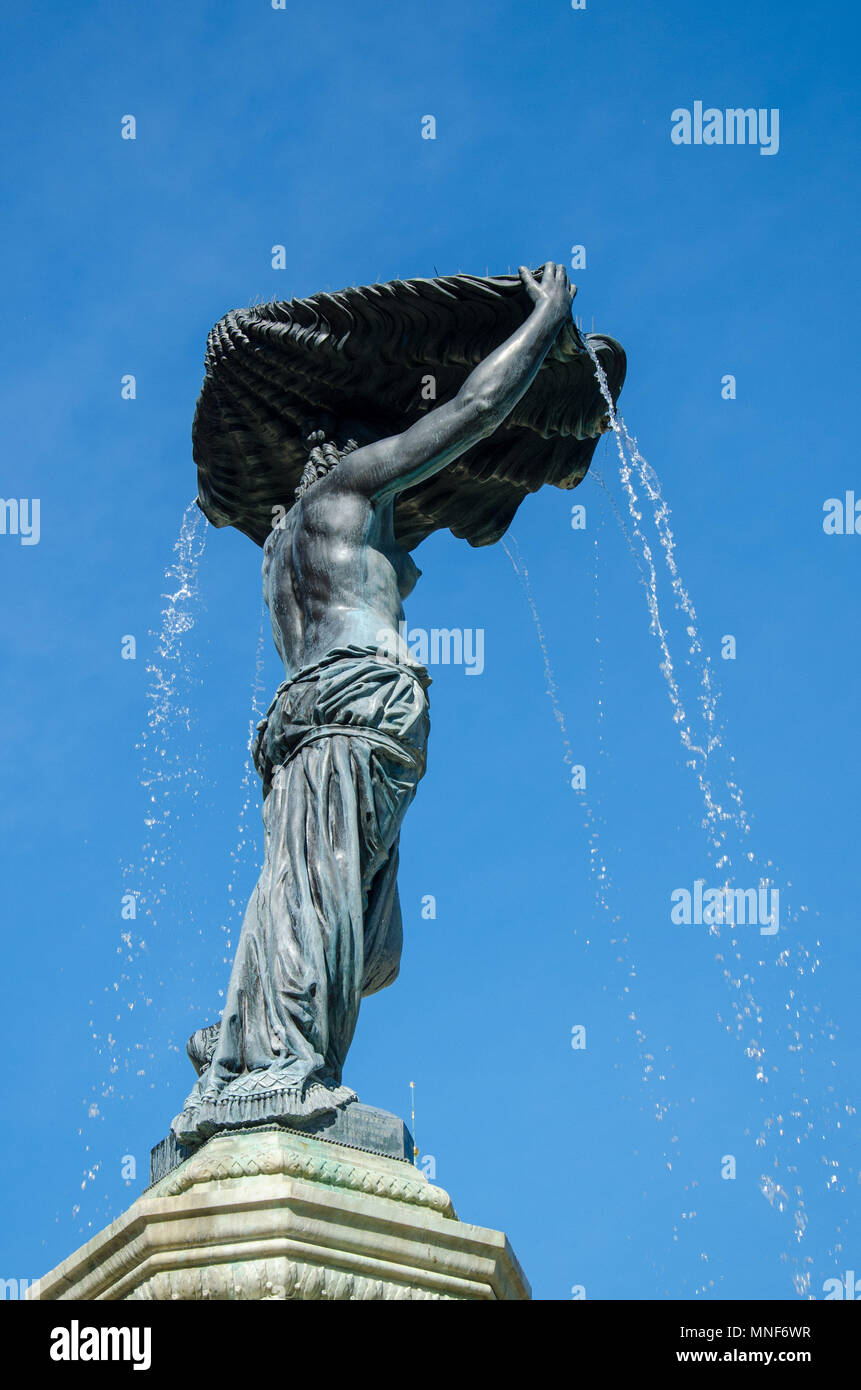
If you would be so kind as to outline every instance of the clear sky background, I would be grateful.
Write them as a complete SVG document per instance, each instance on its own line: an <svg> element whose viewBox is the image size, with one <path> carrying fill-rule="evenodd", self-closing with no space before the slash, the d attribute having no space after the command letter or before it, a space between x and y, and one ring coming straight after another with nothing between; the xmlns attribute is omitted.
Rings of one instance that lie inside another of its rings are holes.
<svg viewBox="0 0 861 1390"><path fill-rule="evenodd" d="M5 8L3 40L3 497L41 499L39 544L1 535L4 1119L0 1277L35 1278L122 1211L145 1186L148 1149L163 1137L194 1079L183 1046L193 1028L214 1020L261 850L259 790L245 762L261 618L260 551L240 533L198 525L189 593L174 605L189 628L157 653L175 540L196 487L189 435L208 328L231 307L382 279L535 265L587 247L575 312L625 344L630 366L620 406L670 505L676 560L720 698L721 740L708 766L736 886L780 889L780 932L673 925L669 894L718 877L649 621L641 541L634 531L611 437L576 494L549 489L526 501L513 525L556 686L556 719L535 618L507 553L436 534L415 552L424 575L407 607L410 625L484 629L485 672L434 666L429 770L402 833L403 967L396 986L365 1003L345 1077L365 1102L407 1115L415 1081L418 1142L463 1219L506 1230L539 1298L689 1299L823 1297L824 1281L860 1268L858 843L860 536L824 534L823 502L861 488L852 406L858 377L858 10L848 3L591 0L582 12L565 0L362 4L257 0L49 3ZM780 152L672 144L671 111L704 105L780 109ZM681 696L695 728L703 664L686 636L649 504L635 479ZM172 683L160 728L143 739L156 669ZM259 697L265 705L282 675L267 631ZM564 741L588 774L585 795L571 789ZM122 894L140 893L138 920L121 920ZM572 503L586 504L586 530L571 529ZM740 786L749 834L724 783ZM120 398L125 373L136 376L136 400ZM274 244L287 247L287 269L271 268ZM126 114L137 118L136 141L120 139ZM436 140L420 138L424 115L436 116ZM125 635L137 637L137 660L120 656ZM737 378L737 399L721 398L725 374ZM736 637L736 660L720 657L725 635Z"/></svg>

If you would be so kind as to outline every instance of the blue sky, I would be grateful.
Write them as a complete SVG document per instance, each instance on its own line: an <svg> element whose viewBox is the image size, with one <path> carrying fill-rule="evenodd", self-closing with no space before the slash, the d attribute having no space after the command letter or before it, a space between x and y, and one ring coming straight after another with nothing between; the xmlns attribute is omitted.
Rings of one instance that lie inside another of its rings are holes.
<svg viewBox="0 0 861 1390"><path fill-rule="evenodd" d="M259 550L238 533L201 528L190 628L170 652L178 690L163 734L142 743L168 564L195 484L189 433L209 326L233 306L401 276L496 271L588 250L574 311L624 343L630 364L620 408L670 503L676 560L720 694L721 741L708 770L722 805L728 775L741 787L750 834L726 821L734 884L750 888L765 874L782 895L778 934L670 923L672 890L718 880L702 825L703 801L674 724L641 577L642 543L615 516L629 517L613 440L602 441L581 489L528 498L512 529L528 574L573 758L587 769L586 797L572 790L532 609L506 553L436 534L415 552L424 575L407 607L410 626L484 629L485 672L435 666L429 770L402 833L403 968L396 986L366 1002L345 1078L366 1102L406 1114L415 1080L418 1141L463 1219L505 1229L540 1299L601 1298L823 1297L823 1281L861 1266L857 1221L858 985L859 537L823 533L823 502L861 488L850 412L858 369L857 9L849 4L636 2L419 4L268 3L49 4L4 14L4 176L3 497L41 499L39 544L2 534L2 807L7 1129L0 1277L35 1278L126 1207L144 1185L147 1150L163 1136L194 1079L183 1048L191 1029L214 1018L261 845L257 787L243 780L261 612ZM780 110L780 149L672 144L671 112L694 105ZM640 526L656 561L661 611L686 708L695 713L700 682L647 503ZM150 836L142 778L160 762L173 777ZM129 881L156 910L127 924L119 911ZM262 701L281 679L267 633ZM570 527L573 502L586 504L586 530ZM271 269L272 245L287 247L287 269ZM121 659L124 635L137 637L137 660ZM120 139L124 115L136 116L136 140ZM136 376L136 400L120 398L125 373ZM424 115L436 116L437 139L420 138ZM607 874L590 873L590 834ZM421 918L424 894L437 898L436 919Z"/></svg>

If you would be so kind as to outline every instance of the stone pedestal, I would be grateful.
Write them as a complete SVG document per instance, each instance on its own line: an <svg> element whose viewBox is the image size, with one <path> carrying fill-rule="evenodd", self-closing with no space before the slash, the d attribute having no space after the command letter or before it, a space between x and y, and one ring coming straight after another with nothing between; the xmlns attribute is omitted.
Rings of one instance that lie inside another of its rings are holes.
<svg viewBox="0 0 861 1390"><path fill-rule="evenodd" d="M310 1134L270 1127L218 1134L144 1192L124 1214L39 1281L40 1300L347 1300L530 1299L530 1289L504 1234L459 1221L447 1194L402 1158L365 1151Z"/></svg>

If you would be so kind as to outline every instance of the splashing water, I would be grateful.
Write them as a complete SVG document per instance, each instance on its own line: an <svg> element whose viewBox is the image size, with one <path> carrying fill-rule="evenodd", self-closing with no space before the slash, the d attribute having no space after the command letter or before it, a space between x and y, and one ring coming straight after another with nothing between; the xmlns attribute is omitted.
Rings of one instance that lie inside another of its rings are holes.
<svg viewBox="0 0 861 1390"><path fill-rule="evenodd" d="M659 642L660 664L689 767L695 775L704 811L702 824L715 868L728 888L732 882L734 861L751 873L758 862L760 886L768 888L776 881L776 866L749 849L751 828L740 787L731 772L720 777L726 796L723 805L716 792L715 756L723 752L723 732L717 722L717 697L710 658L704 652L694 607L680 575L667 505L657 476L616 411L600 361L587 342L610 417L633 536L643 557L636 556L646 592L651 630ZM809 1223L803 1187L798 1179L800 1148L814 1136L814 1121L805 1118L810 1112L806 1055L834 1038L836 1027L829 1017L819 1022L820 1004L800 999L801 988L818 969L819 961L799 937L779 953L774 963L777 968L793 967L778 1031L788 1030L785 1065L795 1071L786 1116L778 1111L766 1116L756 1146L772 1148L775 1168L784 1168L794 1199L771 1176L763 1177L759 1189L780 1214L792 1208L793 1238L796 1245L806 1237ZM750 968L744 969L742 940L731 925L728 944L732 964L720 952L715 957L733 997L734 1025L727 1024L727 1031L734 1031L755 1068L755 1079L760 1086L779 1080L780 1068L775 1060L767 1070L766 1019L754 992ZM655 560L643 526L643 514L634 476L651 510L676 606L683 615L688 646L687 665L699 673L699 729L686 710L671 654L669 634L661 616ZM845 1115L856 1112L848 1098L839 1102L831 1085L822 1110L821 1142L834 1145ZM780 1257L793 1266L792 1283L799 1296L809 1296L812 1258L785 1254ZM842 1229L839 1225L828 1254L836 1259L842 1251ZM839 1160L824 1152L820 1160L827 1170L839 1167ZM790 916L790 925L797 927L808 908L802 906ZM832 1170L828 1186L835 1191L840 1182ZM623 523L622 528L633 551L632 539ZM719 925L710 929L719 936Z"/></svg>
<svg viewBox="0 0 861 1390"><path fill-rule="evenodd" d="M179 790L191 793L193 799L199 794L199 753L195 753L189 767L185 754L174 752L171 735L181 727L192 728L191 691L201 681L183 648L183 638L194 626L199 604L197 575L205 547L208 523L194 501L186 508L172 563L165 569L166 601L153 658L147 663L149 712L146 729L136 747L141 755L140 784L147 794L146 834L137 868L131 864L124 869L124 879L139 899L148 927L155 924L166 890L162 872L172 855L172 824L176 817L170 800Z"/></svg>
<svg viewBox="0 0 861 1390"><path fill-rule="evenodd" d="M554 717L559 727L564 747L564 763L570 768L573 764L573 754L567 730L565 718L558 699L558 689L550 661L548 648L543 627L533 595L528 570L523 560L519 546L513 534L509 534L508 538L503 538L501 544L522 586L535 624L543 661L547 694L551 701Z"/></svg>
<svg viewBox="0 0 861 1390"><path fill-rule="evenodd" d="M621 925L621 914L613 909L611 901L615 890L601 847L598 818L583 785L572 780L569 784L577 795L587 836L589 870L598 911L608 919L606 943L613 953L613 974L618 978L617 997L625 1018L630 1025L640 1068L641 1084L651 1106L654 1119L661 1124L676 1103L658 1091L658 1083L666 1081L666 1070L672 1068L670 1046L666 1045L659 1063L649 1044L635 1007L634 983L637 973L635 961L629 949L630 938ZM564 764L569 771L574 767L574 757L543 625L532 590L529 573L516 538L510 533L501 543L524 592L536 631L544 668L545 686L562 739ZM665 1138L663 1153L664 1167L669 1173L680 1156L675 1137ZM595 644L600 644L598 614L598 539L594 543L594 566ZM598 698L598 730L599 756L606 755L603 737L603 698ZM603 659L598 655L603 686Z"/></svg>
<svg viewBox="0 0 861 1390"><path fill-rule="evenodd" d="M238 818L236 843L230 854L231 862L231 876L227 886L228 904L230 919L222 923L221 965L232 965L232 932L244 913L244 903L236 898L237 880L252 858L251 849L254 845L254 832L252 826L252 803L259 816L260 784L251 753L257 723L266 712L263 702L265 689L264 674L265 633L266 623L264 602L260 620L255 659L255 667L251 690L251 706L246 754L240 785L241 804ZM220 1017L224 990L218 989L219 1002L217 1011Z"/></svg>
<svg viewBox="0 0 861 1390"><path fill-rule="evenodd" d="M657 476L639 452L637 445L616 413L603 367L587 340L601 389L607 403L620 460L620 476L626 493L633 534L639 544L645 569L645 583L651 630L659 643L661 655L660 667L666 682L675 722L688 757L687 764L696 776L705 810L704 825L721 867L720 854L726 838L726 821L731 817L716 800L705 770L711 753L721 742L715 727L716 697L713 688L710 658L704 656L697 628L696 613L681 580L675 558L675 544L669 525L669 508L661 496ZM702 688L700 698L704 728L701 735L696 735L685 707L669 644L669 634L661 616L656 568L651 546L642 528L643 515L632 479L632 471L636 467L645 492L654 509L654 522L659 535L677 603L687 617L688 660L700 662ZM740 793L734 790L744 832L749 830L741 806Z"/></svg>
<svg viewBox="0 0 861 1390"><path fill-rule="evenodd" d="M200 749L190 755L174 747L174 734L193 725L191 693L200 682L199 661L188 654L183 643L194 626L200 603L197 580L209 525L194 501L185 510L171 561L165 569L162 618L153 651L147 666L147 723L135 747L140 759L139 782L145 796L144 837L136 863L126 863L122 870L122 921L116 953L119 958L119 975L106 989L112 1013L110 1026L101 1034L96 1030L95 1013L90 1025L92 1039L107 1068L107 1076L91 1087L91 1097L84 1101L90 1121L101 1118L99 1102L130 1100L125 1088L139 1083L155 1055L152 1028L144 1023L154 1003L155 980L147 957L154 938L162 926L161 917L167 891L166 871L174 849L174 827L178 818L180 794L194 804L199 794L202 773ZM81 1189L94 1179L101 1165L88 1163Z"/></svg>
<svg viewBox="0 0 861 1390"><path fill-rule="evenodd" d="M549 651L543 626L532 591L529 573L515 537L511 534L502 540L501 544L523 589L534 623L544 666L545 686L561 736L563 745L563 762L570 773L574 766L574 758L564 714L560 704L557 684L550 660ZM595 886L596 898L600 911L610 912L608 896L609 877L607 867L601 852L595 817L583 786L577 785L572 781L571 786L576 791L584 818L584 827L587 831L590 872Z"/></svg>

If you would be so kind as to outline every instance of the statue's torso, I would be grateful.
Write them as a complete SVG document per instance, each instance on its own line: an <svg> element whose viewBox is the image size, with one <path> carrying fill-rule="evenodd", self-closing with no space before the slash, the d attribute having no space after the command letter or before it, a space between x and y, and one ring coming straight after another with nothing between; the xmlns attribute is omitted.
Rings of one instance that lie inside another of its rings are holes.
<svg viewBox="0 0 861 1390"><path fill-rule="evenodd" d="M263 582L276 644L289 678L332 651L349 645L391 649L390 635L404 617L402 604L421 574L408 552L394 541L392 499L374 504L359 494L338 490L328 478L315 483L273 531L264 548Z"/></svg>

